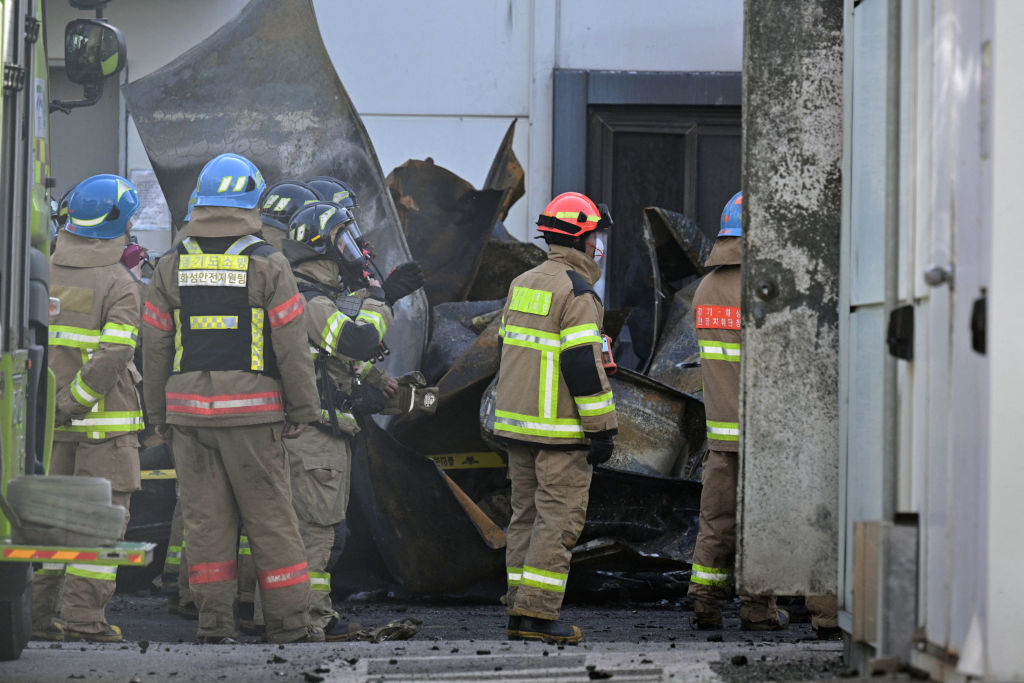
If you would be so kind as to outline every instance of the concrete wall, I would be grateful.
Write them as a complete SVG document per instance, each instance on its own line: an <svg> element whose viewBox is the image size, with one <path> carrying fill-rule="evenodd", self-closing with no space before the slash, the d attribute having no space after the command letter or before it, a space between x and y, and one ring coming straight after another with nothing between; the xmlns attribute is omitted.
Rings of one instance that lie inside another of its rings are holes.
<svg viewBox="0 0 1024 683"><path fill-rule="evenodd" d="M510 120L517 120L515 151L526 170L528 196L516 204L507 222L512 233L527 238L537 215L549 198L551 182L552 72L554 68L693 71L739 71L742 64L742 0L644 0L627 4L613 0L439 0L427 3L410 0L386 0L370 3L342 3L335 0L313 0L327 49L344 84L364 120L385 173L410 158L431 157L477 186L481 183ZM129 51L129 80L146 75L209 35L246 4L241 0L113 0L105 14L125 34ZM87 15L71 10L64 0L46 0L51 56L62 53L62 30L68 18ZM127 125L126 170L149 167L145 153L131 125Z"/></svg>

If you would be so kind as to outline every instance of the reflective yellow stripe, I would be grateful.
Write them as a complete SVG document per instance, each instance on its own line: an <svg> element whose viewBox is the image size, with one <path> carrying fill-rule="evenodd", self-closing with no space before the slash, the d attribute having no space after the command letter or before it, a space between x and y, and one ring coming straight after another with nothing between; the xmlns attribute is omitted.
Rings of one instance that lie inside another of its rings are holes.
<svg viewBox="0 0 1024 683"><path fill-rule="evenodd" d="M368 310L361 310L357 315L356 319L370 323L377 331L380 338L383 339L386 332L386 325L381 314Z"/></svg>
<svg viewBox="0 0 1024 683"><path fill-rule="evenodd" d="M180 372L183 349L182 345L181 328L180 309L173 309L173 315L175 326L175 334L174 339L175 353L173 358L172 367L172 372Z"/></svg>
<svg viewBox="0 0 1024 683"><path fill-rule="evenodd" d="M233 180L233 176L224 176L219 184L217 192L222 193L226 191L230 186Z"/></svg>
<svg viewBox="0 0 1024 683"><path fill-rule="evenodd" d="M194 330L201 329L214 329L218 330L227 329L237 329L238 325L238 316L232 316L214 315L212 316L190 316L189 320L190 328Z"/></svg>
<svg viewBox="0 0 1024 683"><path fill-rule="evenodd" d="M578 413L582 416L591 416L603 414L611 412L615 410L613 394L610 390L609 392L597 396L587 397L574 397Z"/></svg>
<svg viewBox="0 0 1024 683"><path fill-rule="evenodd" d="M710 586L727 586L731 577L731 571L728 569L707 567L693 563L691 571L691 576L690 581L693 583Z"/></svg>
<svg viewBox="0 0 1024 683"><path fill-rule="evenodd" d="M738 441L739 435L739 427L738 423L706 420L707 436L710 439L714 439L722 441Z"/></svg>
<svg viewBox="0 0 1024 683"><path fill-rule="evenodd" d="M242 534L239 538L238 556L249 556L252 554L250 545L248 537Z"/></svg>
<svg viewBox="0 0 1024 683"><path fill-rule="evenodd" d="M524 287L514 286L512 297L509 306L510 310L518 311L541 316L546 316L550 309L552 292L543 290L536 290Z"/></svg>
<svg viewBox="0 0 1024 683"><path fill-rule="evenodd" d="M264 313L263 308L251 308L251 314L252 318L251 325L251 370L256 371L260 371L264 369L264 339L263 335Z"/></svg>
<svg viewBox="0 0 1024 683"><path fill-rule="evenodd" d="M507 567L507 581L508 585L513 586L519 585L522 579L522 567Z"/></svg>
<svg viewBox="0 0 1024 683"><path fill-rule="evenodd" d="M543 570L528 566L524 566L522 573L521 586L529 586L543 590L555 592L564 593L566 587L568 575L560 573Z"/></svg>
<svg viewBox="0 0 1024 683"><path fill-rule="evenodd" d="M555 212L555 218L566 220L578 221L580 212ZM600 216L586 215L586 222L597 222L600 220Z"/></svg>
<svg viewBox="0 0 1024 683"><path fill-rule="evenodd" d="M498 431L563 439L582 439L584 433L580 421L574 418L546 418L539 416L533 416L498 410L496 413L494 430Z"/></svg>
<svg viewBox="0 0 1024 683"><path fill-rule="evenodd" d="M510 345L543 350L560 348L561 344L559 335L529 328L511 325L506 325L504 329L504 342Z"/></svg>
<svg viewBox="0 0 1024 683"><path fill-rule="evenodd" d="M116 581L117 565L101 565L103 564L89 565L69 564L66 571L66 575L97 580L112 581Z"/></svg>
<svg viewBox="0 0 1024 683"><path fill-rule="evenodd" d="M326 322L321 334L322 344L325 349L334 350L339 336L343 326L351 320L349 317L339 311L332 314Z"/></svg>
<svg viewBox="0 0 1024 683"><path fill-rule="evenodd" d="M92 350L97 349L101 336L101 330L81 328L68 325L50 325L48 330L49 346L64 346Z"/></svg>
<svg viewBox="0 0 1024 683"><path fill-rule="evenodd" d="M102 343L110 343L127 345L134 349L137 344L138 328L131 325L108 322L103 327L99 341Z"/></svg>
<svg viewBox="0 0 1024 683"><path fill-rule="evenodd" d="M715 360L721 360L729 362L739 362L741 358L741 347L739 343L733 343L717 341L702 340L698 340L699 354L702 359Z"/></svg>
<svg viewBox="0 0 1024 683"><path fill-rule="evenodd" d="M600 344L602 341L599 328L594 324L586 324L565 329L561 331L560 340L562 351L580 345L595 343Z"/></svg>
<svg viewBox="0 0 1024 683"><path fill-rule="evenodd" d="M65 432L91 432L90 438L103 438L104 433L111 432L140 431L145 427L141 411L108 411L95 409L82 419L72 419L71 424L55 428Z"/></svg>
<svg viewBox="0 0 1024 683"><path fill-rule="evenodd" d="M312 591L330 592L331 588L330 579L330 574L325 572L320 572L308 571Z"/></svg>
<svg viewBox="0 0 1024 683"><path fill-rule="evenodd" d="M193 254L201 254L202 252L200 248L193 238L189 237L182 240L182 245L188 253Z"/></svg>
<svg viewBox="0 0 1024 683"><path fill-rule="evenodd" d="M92 389L84 380L81 375L81 369L76 374L71 383L69 390L73 398L80 404L86 407L92 407L102 398L102 394Z"/></svg>

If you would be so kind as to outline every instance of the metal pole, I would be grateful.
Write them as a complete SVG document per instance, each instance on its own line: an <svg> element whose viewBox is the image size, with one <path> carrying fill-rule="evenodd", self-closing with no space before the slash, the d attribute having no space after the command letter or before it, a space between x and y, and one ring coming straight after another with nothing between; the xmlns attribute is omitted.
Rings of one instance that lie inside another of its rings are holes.
<svg viewBox="0 0 1024 683"><path fill-rule="evenodd" d="M887 19L886 119L884 282L884 309L887 319L898 303L900 175L900 140L901 0L889 0ZM882 517L883 525L891 525L895 520L897 507L899 466L897 409L898 403L897 359L889 353L883 338L884 355L883 366L883 448ZM886 610L896 596L890 595L888 576L891 560L888 548L887 535L883 532L879 551L880 563L880 576L878 622L878 655L888 654L888 633Z"/></svg>

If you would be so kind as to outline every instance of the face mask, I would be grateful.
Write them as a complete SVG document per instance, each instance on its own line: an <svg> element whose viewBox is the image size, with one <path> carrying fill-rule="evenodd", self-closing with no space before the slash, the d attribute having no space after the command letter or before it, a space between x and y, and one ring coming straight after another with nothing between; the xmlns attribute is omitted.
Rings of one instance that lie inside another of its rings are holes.
<svg viewBox="0 0 1024 683"><path fill-rule="evenodd" d="M596 263L601 264L604 260L606 255L604 239L598 235L595 239L595 244L592 258Z"/></svg>

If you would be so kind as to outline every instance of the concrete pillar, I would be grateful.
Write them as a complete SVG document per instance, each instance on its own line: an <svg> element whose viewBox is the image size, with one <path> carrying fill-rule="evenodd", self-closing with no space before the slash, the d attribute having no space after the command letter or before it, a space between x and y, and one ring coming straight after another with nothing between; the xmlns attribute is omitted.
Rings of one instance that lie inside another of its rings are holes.
<svg viewBox="0 0 1024 683"><path fill-rule="evenodd" d="M742 312L740 528L737 574L740 586L757 593L794 594L835 593L838 547L838 321L842 132L843 1L827 0L812 3L781 0L746 0L744 21L743 166L745 258Z"/></svg>

